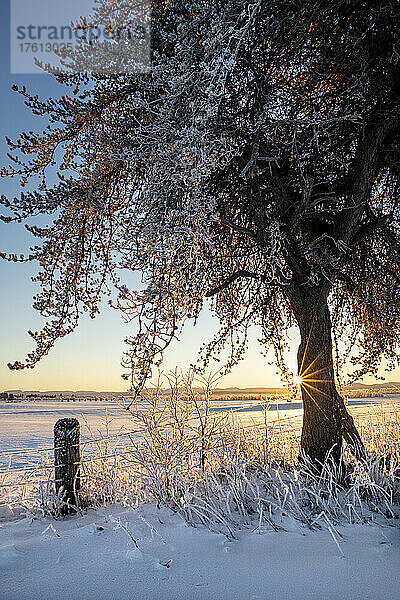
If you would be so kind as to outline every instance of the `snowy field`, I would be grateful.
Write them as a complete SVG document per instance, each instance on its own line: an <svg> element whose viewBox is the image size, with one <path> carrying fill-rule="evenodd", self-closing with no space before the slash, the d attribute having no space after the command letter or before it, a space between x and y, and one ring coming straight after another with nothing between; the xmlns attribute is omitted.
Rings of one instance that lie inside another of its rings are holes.
<svg viewBox="0 0 400 600"><path fill-rule="evenodd" d="M106 411L108 416L109 433L114 434L126 431L131 431L133 426L126 411L110 400L99 402L78 402L63 403L55 401L22 402L18 403L0 402L1 441L0 446L0 469L7 468L9 459L7 453L23 450L23 454L12 455L11 468L21 468L37 458L36 452L28 453L29 450L48 448L50 452L53 445L53 426L59 418L74 417L81 422L81 440L105 435ZM245 427L264 423L263 408L259 401L229 401L213 400L212 411L233 411ZM349 409L356 419L361 419L370 413L393 410L400 402L400 393L380 398L354 398L348 401ZM283 402L279 401L268 406L268 423L272 426L278 422L285 423L296 428L301 427L302 413L302 406L300 402ZM90 426L92 434L89 434L86 423Z"/></svg>
<svg viewBox="0 0 400 600"><path fill-rule="evenodd" d="M398 600L400 585L400 532L397 518L385 518L384 513L368 513L345 525L334 524L322 510L309 526L295 515L297 511L274 508L274 525L250 513L236 526L233 538L223 533L214 533L202 525L192 527L178 514L153 502L131 507L114 504L62 519L42 516L40 511L27 512L20 506L0 504L0 600L70 600L78 597L84 600L117 600L121 599L160 600ZM109 417L110 434L133 429L126 413L111 402L46 402L0 403L2 469L8 453L26 449L22 454L12 454L12 468L25 465L38 456L31 449L52 448L54 423L62 417L76 417L81 421L83 441L89 434L84 425L86 419L95 437L105 434L105 408ZM399 409L400 394L388 398L350 399L349 408L359 425L372 416L384 426L382 417ZM264 413L259 401L225 402L218 400L212 402L213 410L236 410L235 415L246 428L264 423ZM301 404L279 402L271 406L267 416L269 427L300 429L302 415ZM363 511L358 505L353 507L354 512ZM287 501L282 496L282 507Z"/></svg>
<svg viewBox="0 0 400 600"><path fill-rule="evenodd" d="M166 508L158 509L150 503L133 510L115 506L99 509L84 516L55 521L46 518L28 519L0 524L0 595L3 600L71 600L77 598L84 600L273 600L398 600L400 585L400 531L395 528L361 525L343 527L332 535L327 530L311 531L287 519L282 522L285 531L260 530L239 532L237 540L229 541L221 534L212 533L204 528L191 528L176 514Z"/></svg>

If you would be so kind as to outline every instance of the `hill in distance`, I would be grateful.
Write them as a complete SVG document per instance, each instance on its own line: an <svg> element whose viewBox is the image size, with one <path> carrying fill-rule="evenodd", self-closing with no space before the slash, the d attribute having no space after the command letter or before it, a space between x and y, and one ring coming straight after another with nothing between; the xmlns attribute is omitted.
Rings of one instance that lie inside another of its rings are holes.
<svg viewBox="0 0 400 600"><path fill-rule="evenodd" d="M345 389L352 390L359 390L386 389L393 388L394 391L398 391L400 394L400 382L383 382L381 383L369 384L355 383L345 387Z"/></svg>
<svg viewBox="0 0 400 600"><path fill-rule="evenodd" d="M5 390L5 393L17 395L35 395L39 396L44 395L53 395L66 397L70 397L73 395L78 398L82 397L99 396L112 398L118 396L127 396L132 395L127 391L120 392L112 391L79 390L75 391L69 390L53 390L49 391L29 390ZM214 397L229 395L270 395L287 393L287 388L257 387L248 387L244 388L234 387L217 388L212 392ZM400 392L400 382L384 382L371 384L355 383L347 386L343 389L356 391L359 390L371 390L388 389L392 388L394 392Z"/></svg>

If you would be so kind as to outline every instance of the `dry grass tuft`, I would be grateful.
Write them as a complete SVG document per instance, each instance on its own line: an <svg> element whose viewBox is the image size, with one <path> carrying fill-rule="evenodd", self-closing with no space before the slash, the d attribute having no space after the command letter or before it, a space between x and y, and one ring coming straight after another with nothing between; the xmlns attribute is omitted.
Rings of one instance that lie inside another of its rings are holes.
<svg viewBox="0 0 400 600"><path fill-rule="evenodd" d="M183 379L175 375L170 378L170 394L150 392L128 408L134 434L111 437L105 418L104 437L85 447L81 468L81 509L116 502L134 507L143 502L154 500L179 512L193 525L200 523L233 539L238 527L285 529L289 520L295 520L312 529L324 526L330 528L340 524L371 521L390 524L400 516L400 416L395 404L389 412L377 408L372 415L359 420L358 427L370 456L368 463L357 463L345 448L344 455L346 466L339 474L337 467L327 460L320 476L316 476L306 460L298 461L300 429L289 420L268 424L265 402L265 420L256 426L244 427L238 417L229 413L213 412L211 402L212 382L204 380L202 393L194 388L192 376ZM10 471L2 474L1 501L59 516L63 498L55 496L51 456L47 456L33 469L18 473L18 479Z"/></svg>

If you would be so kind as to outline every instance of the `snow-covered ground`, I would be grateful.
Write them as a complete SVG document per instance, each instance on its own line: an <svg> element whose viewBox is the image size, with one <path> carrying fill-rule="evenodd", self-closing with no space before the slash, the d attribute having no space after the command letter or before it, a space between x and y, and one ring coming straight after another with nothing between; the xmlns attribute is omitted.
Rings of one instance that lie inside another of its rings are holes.
<svg viewBox="0 0 400 600"><path fill-rule="evenodd" d="M46 518L26 518L17 521L0 523L0 596L2 600L114 600L127 599L150 600L286 600L398 600L400 585L400 533L398 528L361 525L341 527L336 542L328 530L312 531L286 519L282 524L286 531L276 532L272 530L253 531L245 529L238 532L238 540L232 541L201 527L195 529L187 525L180 516L165 508L158 509L152 504L133 509L113 506L90 512L86 515L57 521Z"/></svg>
<svg viewBox="0 0 400 600"><path fill-rule="evenodd" d="M14 403L0 402L1 439L0 446L0 469L7 468L9 458L5 453L21 450L53 447L53 426L59 418L74 417L81 422L81 435L83 439L89 435L84 422L89 424L95 437L105 434L105 411L108 413L110 434L133 429L133 425L126 411L121 408L112 400L99 402L67 402L47 401ZM212 410L233 410L244 426L251 426L264 422L263 408L259 401L227 401L216 400L212 402ZM375 411L388 410L399 406L400 394L394 394L386 397L376 398L351 399L348 404L351 412L358 420ZM290 420L290 427L301 427L302 413L301 403L296 401L291 403L279 401L277 404L270 404L268 412L268 423L272 425L278 421ZM37 459L36 453L12 456L11 468L19 468Z"/></svg>
<svg viewBox="0 0 400 600"><path fill-rule="evenodd" d="M365 522L368 517L357 519L358 523L337 528L320 513L322 529L310 529L294 517L284 516L280 522L279 511L274 512L280 528L278 532L266 522L259 528L258 520L235 530L235 541L202 527L192 528L177 514L166 508L159 509L152 503L132 509L113 504L86 514L58 520L47 517L28 517L18 502L15 506L0 505L0 600L73 600L139 599L166 600L180 599L255 600L314 600L397 600L400 596L400 532L397 519L376 518L373 524ZM104 434L104 410L106 405L111 419L110 432L131 428L130 420L111 403L82 403L68 404L40 402L0 405L2 428L0 459L15 449L52 446L52 428L58 418L84 415L96 434L98 429ZM373 412L385 414L398 409L399 396L392 398L352 400L349 409L360 423ZM267 421L272 425L278 421L296 429L301 425L301 408L294 402L270 411ZM264 414L255 404L244 403L238 416L245 426L263 422ZM24 464L31 458L29 453L13 455L13 467Z"/></svg>

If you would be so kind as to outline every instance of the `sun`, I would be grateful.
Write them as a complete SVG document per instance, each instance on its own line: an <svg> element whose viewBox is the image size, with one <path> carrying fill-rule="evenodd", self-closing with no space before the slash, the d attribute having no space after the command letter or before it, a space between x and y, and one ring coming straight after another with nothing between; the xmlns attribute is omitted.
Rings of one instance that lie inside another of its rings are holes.
<svg viewBox="0 0 400 600"><path fill-rule="evenodd" d="M298 375L294 375L293 378L295 385L296 385L300 386L302 382L302 377Z"/></svg>

